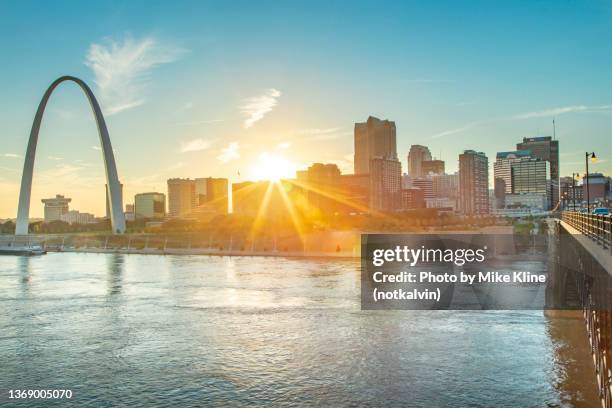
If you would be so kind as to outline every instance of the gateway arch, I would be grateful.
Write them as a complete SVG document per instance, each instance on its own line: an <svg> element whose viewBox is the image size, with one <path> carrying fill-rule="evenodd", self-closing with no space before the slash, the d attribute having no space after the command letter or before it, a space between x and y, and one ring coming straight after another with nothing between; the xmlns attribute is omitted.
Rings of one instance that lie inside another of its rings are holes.
<svg viewBox="0 0 612 408"><path fill-rule="evenodd" d="M25 158L20 190L16 228L15 235L27 235L29 224L29 211L34 162L39 132L45 108L50 97L57 86L65 81L71 81L79 85L86 95L88 99L96 120L104 162L110 208L111 222L113 233L124 233L126 228L122 202L121 190L112 147L104 118L99 105L92 91L81 79L71 76L62 76L54 81L46 91L38 107L31 130Z"/></svg>

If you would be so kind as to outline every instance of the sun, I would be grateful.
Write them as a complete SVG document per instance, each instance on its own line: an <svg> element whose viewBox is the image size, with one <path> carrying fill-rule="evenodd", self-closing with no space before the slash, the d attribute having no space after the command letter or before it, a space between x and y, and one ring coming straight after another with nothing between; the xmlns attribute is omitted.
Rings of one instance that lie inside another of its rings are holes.
<svg viewBox="0 0 612 408"><path fill-rule="evenodd" d="M295 177L297 166L287 159L281 156L268 153L269 152L262 152L258 157L257 161L252 167L250 173L255 181L266 180L274 182L277 182L282 179L293 178Z"/></svg>

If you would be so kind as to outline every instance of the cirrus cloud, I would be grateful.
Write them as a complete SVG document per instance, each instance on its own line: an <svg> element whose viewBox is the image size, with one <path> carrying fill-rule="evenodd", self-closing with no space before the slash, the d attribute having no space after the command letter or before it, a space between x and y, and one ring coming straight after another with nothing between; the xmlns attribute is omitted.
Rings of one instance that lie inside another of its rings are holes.
<svg viewBox="0 0 612 408"><path fill-rule="evenodd" d="M281 94L279 90L272 88L270 88L261 95L244 99L243 104L240 108L242 113L247 117L244 122L244 127L249 128L255 124L256 122L260 120L277 105L277 101Z"/></svg>
<svg viewBox="0 0 612 408"><path fill-rule="evenodd" d="M104 43L95 43L91 44L86 56L85 64L92 69L98 94L104 107L105 114L110 115L142 105L145 101L144 92L149 82L150 71L156 66L173 62L185 54L186 50L162 44L156 39L150 37L135 41L130 35L120 40L107 39Z"/></svg>
<svg viewBox="0 0 612 408"><path fill-rule="evenodd" d="M231 142L228 146L221 149L220 153L217 157L218 160L224 163L234 160L240 159L240 151L239 153L240 145L238 142Z"/></svg>

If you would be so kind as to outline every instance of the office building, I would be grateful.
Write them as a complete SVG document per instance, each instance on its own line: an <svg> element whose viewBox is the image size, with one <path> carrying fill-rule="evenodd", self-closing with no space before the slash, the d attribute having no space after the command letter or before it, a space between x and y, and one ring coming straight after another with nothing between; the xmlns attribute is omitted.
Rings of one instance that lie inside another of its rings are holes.
<svg viewBox="0 0 612 408"><path fill-rule="evenodd" d="M550 209L552 204L551 195L552 188L550 180L550 162L534 158L522 160L511 163L511 173L512 195L529 193L535 195L542 195L548 204L545 208L546 210ZM506 207L511 198L509 193L505 195Z"/></svg>
<svg viewBox="0 0 612 408"><path fill-rule="evenodd" d="M91 224L96 222L94 215L89 213L83 213L76 210L70 210L66 213L61 215L61 221L71 224Z"/></svg>
<svg viewBox="0 0 612 408"><path fill-rule="evenodd" d="M412 187L418 188L422 190L424 195L424 199L426 200L434 198L433 189L433 183L431 177L420 177L418 178L413 178L411 181Z"/></svg>
<svg viewBox="0 0 612 408"><path fill-rule="evenodd" d="M590 204L599 204L609 200L612 192L612 184L609 177L604 176L602 173L589 173L588 182L588 197ZM586 180L583 175L582 194L583 198L586 202L587 197Z"/></svg>
<svg viewBox="0 0 612 408"><path fill-rule="evenodd" d="M551 207L555 208L559 201L559 180L560 176L559 171L559 140L554 140L549 136L545 137L541 137L523 138L523 142L517 144L517 150L529 150L532 157L542 160L550 161L551 194Z"/></svg>
<svg viewBox="0 0 612 408"><path fill-rule="evenodd" d="M168 215L171 217L191 217L193 210L196 205L195 185L195 181L191 179L186 179L174 178L167 181L168 189Z"/></svg>
<svg viewBox="0 0 612 408"><path fill-rule="evenodd" d="M486 214L489 212L488 169L488 158L484 153L471 150L466 150L459 157L459 175L460 209L464 214L471 215Z"/></svg>
<svg viewBox="0 0 612 408"><path fill-rule="evenodd" d="M343 199L343 212L350 213L364 213L369 211L370 181L369 174L349 174L340 176L340 189Z"/></svg>
<svg viewBox="0 0 612 408"><path fill-rule="evenodd" d="M421 163L421 171L423 176L445 174L445 162L441 160L433 160L426 160Z"/></svg>
<svg viewBox="0 0 612 408"><path fill-rule="evenodd" d="M395 211L401 208L401 163L395 159L375 158L370 161L370 209L376 211Z"/></svg>
<svg viewBox="0 0 612 408"><path fill-rule="evenodd" d="M387 120L383 120L370 116L366 122L362 123L356 123L354 130L354 174L366 174L370 173L370 161L375 158L397 159L396 142L396 127L394 122Z"/></svg>
<svg viewBox="0 0 612 408"><path fill-rule="evenodd" d="M55 198L42 199L41 202L44 203L44 221L46 222L57 221L61 220L62 216L68 213L69 209L69 203L71 202L71 198L66 198L62 195L56 195Z"/></svg>
<svg viewBox="0 0 612 408"><path fill-rule="evenodd" d="M423 162L432 161L431 153L427 146L417 145L412 145L410 148L407 160L408 168L408 175L413 178L421 177L427 174L423 170Z"/></svg>
<svg viewBox="0 0 612 408"><path fill-rule="evenodd" d="M313 163L306 171L297 172L298 181L304 184L305 195L308 205L310 211L314 211L323 214L333 214L342 210L344 206L343 203L344 199L341 187L341 173L336 164Z"/></svg>
<svg viewBox="0 0 612 408"><path fill-rule="evenodd" d="M407 210L425 208L425 201L424 194L423 190L413 187L411 188L403 188L401 191L401 210Z"/></svg>
<svg viewBox="0 0 612 408"><path fill-rule="evenodd" d="M496 156L496 160L494 163L494 180L501 189L502 181L505 194L512 194L511 164L515 162L531 158L531 152L528 150L517 150L519 151L498 152Z"/></svg>
<svg viewBox="0 0 612 408"><path fill-rule="evenodd" d="M228 214L228 179L224 178L217 178L209 177L207 178L196 178L195 181L196 206L200 210L208 211L213 213L222 214Z"/></svg>
<svg viewBox="0 0 612 408"><path fill-rule="evenodd" d="M148 192L144 193L140 193L135 195L133 211L135 219L160 219L166 217L166 199L165 194L157 192Z"/></svg>
<svg viewBox="0 0 612 408"><path fill-rule="evenodd" d="M438 198L443 198L458 199L459 195L459 176L458 172L453 174L438 174L430 175L429 177L432 183L432 189L433 197Z"/></svg>

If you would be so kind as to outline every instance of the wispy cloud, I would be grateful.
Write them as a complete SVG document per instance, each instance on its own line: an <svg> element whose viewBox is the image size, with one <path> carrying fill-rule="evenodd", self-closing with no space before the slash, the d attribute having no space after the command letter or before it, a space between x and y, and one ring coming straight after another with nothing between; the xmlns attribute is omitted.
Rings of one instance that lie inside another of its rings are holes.
<svg viewBox="0 0 612 408"><path fill-rule="evenodd" d="M93 145L90 147L94 150L102 151L100 150L102 150L100 146Z"/></svg>
<svg viewBox="0 0 612 408"><path fill-rule="evenodd" d="M64 160L64 158L55 156L48 156L48 158L49 160L58 161Z"/></svg>
<svg viewBox="0 0 612 408"><path fill-rule="evenodd" d="M13 158L21 158L21 156L17 154L11 153L5 153L1 155L2 157Z"/></svg>
<svg viewBox="0 0 612 408"><path fill-rule="evenodd" d="M281 92L277 89L271 88L266 91L261 95L244 99L243 104L240 108L242 113L247 117L244 123L244 128L249 128L258 121L260 120L277 105L278 98L281 96Z"/></svg>
<svg viewBox="0 0 612 408"><path fill-rule="evenodd" d="M279 150L283 150L288 149L291 145L291 143L289 142L281 142L276 145L276 149Z"/></svg>
<svg viewBox="0 0 612 408"><path fill-rule="evenodd" d="M240 146L238 142L231 142L228 146L221 149L220 153L217 157L217 159L224 163L226 163L230 161L235 160L240 158L240 154L239 152Z"/></svg>
<svg viewBox="0 0 612 408"><path fill-rule="evenodd" d="M296 133L303 136L300 140L308 141L329 140L336 139L343 136L348 136L353 135L353 131L344 130L339 127L332 127L330 128L322 128L300 129Z"/></svg>
<svg viewBox="0 0 612 408"><path fill-rule="evenodd" d="M211 145L213 141L205 140L202 138L198 138L183 142L181 144L180 152L183 153L191 152L200 151L208 149Z"/></svg>
<svg viewBox="0 0 612 408"><path fill-rule="evenodd" d="M431 139L436 139L464 132L482 124L486 123L491 121L476 121L467 124L463 126L446 130L443 131L438 133L431 136Z"/></svg>
<svg viewBox="0 0 612 408"><path fill-rule="evenodd" d="M598 105L594 106L578 105L562 107L548 109L544 110L524 113L513 116L512 119L517 120L546 117L551 117L558 116L563 114L581 112L595 112L612 111L612 105Z"/></svg>
<svg viewBox="0 0 612 408"><path fill-rule="evenodd" d="M136 40L129 36L118 41L109 39L103 43L95 43L91 44L87 53L85 64L93 70L98 95L101 99L103 108L106 114L111 115L141 105L145 102L144 91L149 81L149 72L158 65L174 62L186 53L183 49L162 44L152 37Z"/></svg>

